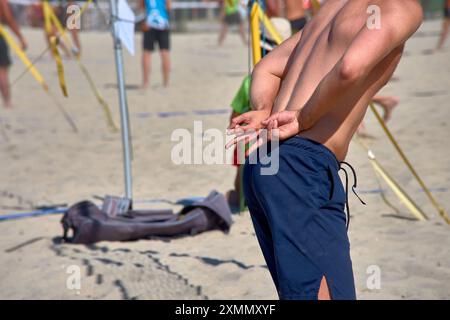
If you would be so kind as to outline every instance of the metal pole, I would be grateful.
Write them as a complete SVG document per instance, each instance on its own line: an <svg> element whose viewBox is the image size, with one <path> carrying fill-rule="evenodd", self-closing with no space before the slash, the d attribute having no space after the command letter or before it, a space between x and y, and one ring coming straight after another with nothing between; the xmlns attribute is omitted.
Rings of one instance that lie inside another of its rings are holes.
<svg viewBox="0 0 450 320"><path fill-rule="evenodd" d="M122 49L121 42L117 35L116 23L118 15L117 0L110 0L110 7L112 26L112 34L114 42L114 48L116 68L118 86L121 122L121 128L123 152L125 186L125 195L128 199L132 199L132 185L131 162L131 150L129 128L128 106L125 88L123 64Z"/></svg>

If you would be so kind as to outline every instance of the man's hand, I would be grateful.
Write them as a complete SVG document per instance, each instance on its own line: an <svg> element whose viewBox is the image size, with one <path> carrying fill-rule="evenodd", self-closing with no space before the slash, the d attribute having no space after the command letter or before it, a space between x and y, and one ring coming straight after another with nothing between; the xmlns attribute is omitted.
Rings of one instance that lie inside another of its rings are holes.
<svg viewBox="0 0 450 320"><path fill-rule="evenodd" d="M282 111L271 116L267 119L261 123L267 128L268 132L268 137L272 139L275 137L279 139L280 141L285 140L296 135L300 132L301 127L298 119L300 111Z"/></svg>
<svg viewBox="0 0 450 320"><path fill-rule="evenodd" d="M23 51L27 50L28 46L27 42L26 41L23 37L20 37L19 39L21 47L21 48Z"/></svg>
<svg viewBox="0 0 450 320"><path fill-rule="evenodd" d="M258 110L254 111L250 111L240 115L232 119L228 128L230 133L233 134L250 131L256 131L260 130L263 126L262 125L262 121L266 119L270 114L270 110Z"/></svg>
<svg viewBox="0 0 450 320"><path fill-rule="evenodd" d="M247 143L252 140L257 138L260 132L263 127L262 123L270 114L270 110L258 110L254 111L250 111L240 115L232 119L228 129L228 134L233 134L236 136L231 141L226 144L227 149L243 140Z"/></svg>
<svg viewBox="0 0 450 320"><path fill-rule="evenodd" d="M251 141L255 141L246 152L246 156L247 156L263 144L270 140L277 139L280 141L285 140L299 133L301 127L298 119L300 111L283 111L263 120L259 117L262 117L261 111L251 111L240 116L232 120L231 129L233 124L235 125L235 129L232 129L231 133L236 134L236 137L228 143L227 142L226 149L244 140L246 144ZM243 123L248 123L248 126L239 126ZM264 134L260 134L263 129L267 130ZM236 120L240 124L235 124Z"/></svg>

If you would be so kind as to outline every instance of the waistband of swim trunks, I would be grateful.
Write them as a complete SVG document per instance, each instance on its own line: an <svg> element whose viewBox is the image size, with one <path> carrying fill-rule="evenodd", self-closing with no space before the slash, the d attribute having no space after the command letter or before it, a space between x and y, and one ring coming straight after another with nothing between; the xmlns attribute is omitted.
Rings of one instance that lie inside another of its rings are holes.
<svg viewBox="0 0 450 320"><path fill-rule="evenodd" d="M340 166L340 162L332 151L324 145L316 141L306 138L298 136L294 136L288 140L282 142L279 144L284 144L302 148L311 152L318 155L325 156L329 162L335 165L335 169L338 170Z"/></svg>

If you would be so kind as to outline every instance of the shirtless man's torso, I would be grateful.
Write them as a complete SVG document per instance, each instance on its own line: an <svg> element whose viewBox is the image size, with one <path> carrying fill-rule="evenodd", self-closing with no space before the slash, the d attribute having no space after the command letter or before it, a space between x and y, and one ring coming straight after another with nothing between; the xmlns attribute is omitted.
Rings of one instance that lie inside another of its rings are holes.
<svg viewBox="0 0 450 320"><path fill-rule="evenodd" d="M400 60L406 40L417 30L422 20L422 9L418 0L400 0L396 1L378 0L329 0L306 26L304 30L290 38L272 52L257 65L253 73L251 91L253 109L268 112L273 115L268 121L276 119L276 114L284 110L299 111L302 119L300 135L320 142L332 150L340 160L344 159L351 139L363 118L370 100L389 80ZM240 124L250 124L246 129L259 129L265 126L260 123L268 115L263 112L258 115L244 115L235 119L231 124L230 128L238 127L245 130ZM380 9L381 28L368 28L367 23L370 16L367 12L368 7L374 5ZM282 119L277 120L283 138L284 130L282 124L286 115L281 113ZM290 132L291 136L299 132Z"/></svg>
<svg viewBox="0 0 450 320"><path fill-rule="evenodd" d="M253 139L265 129L269 130L269 137L278 137L281 142L278 149L279 170L271 175L264 175L261 169L266 165L259 160L253 164L247 159L244 169L244 193L251 215L257 237L280 298L285 299L356 299L347 231L350 213L343 210L348 200L338 173L347 154L350 142L365 114L369 103L374 96L390 79L399 62L406 42L422 23L422 9L419 0L329 0L304 29L287 40L260 61L253 71L251 86L251 101L253 110L233 119L229 128L239 134L227 146L249 138ZM265 142L260 135L248 153ZM371 19L379 20L382 25L373 24Z"/></svg>

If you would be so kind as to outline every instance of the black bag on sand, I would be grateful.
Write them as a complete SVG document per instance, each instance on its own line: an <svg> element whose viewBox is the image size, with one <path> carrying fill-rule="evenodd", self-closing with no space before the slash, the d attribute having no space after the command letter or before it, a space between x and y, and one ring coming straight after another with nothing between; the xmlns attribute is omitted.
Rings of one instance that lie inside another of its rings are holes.
<svg viewBox="0 0 450 320"><path fill-rule="evenodd" d="M61 220L64 230L63 241L72 243L91 244L100 241L123 241L143 239L154 237L175 237L185 235L192 235L210 230L219 229L227 233L232 225L231 211L224 196L216 191L212 191L204 200L196 202L183 208L177 215L171 210L130 211L119 216L113 217L109 216L98 208L95 204L89 201L80 202L70 207ZM68 233L71 228L73 236L69 238Z"/></svg>

